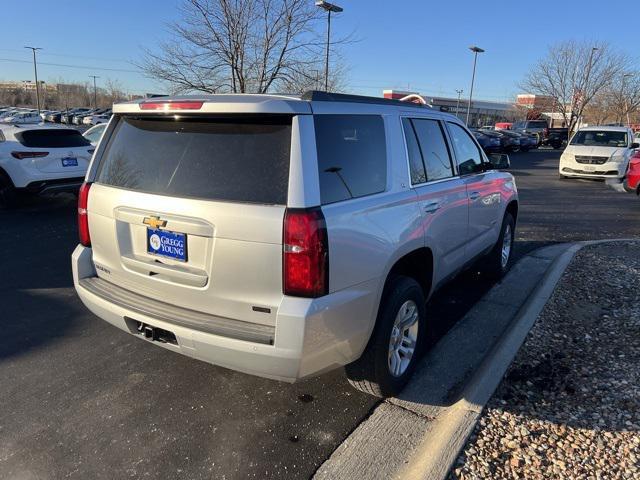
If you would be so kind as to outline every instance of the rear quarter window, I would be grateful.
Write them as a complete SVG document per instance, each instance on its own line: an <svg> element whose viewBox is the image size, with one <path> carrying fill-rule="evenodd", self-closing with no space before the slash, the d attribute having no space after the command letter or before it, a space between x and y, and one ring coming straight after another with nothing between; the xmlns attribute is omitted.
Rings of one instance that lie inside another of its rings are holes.
<svg viewBox="0 0 640 480"><path fill-rule="evenodd" d="M15 133L16 139L24 146L30 148L71 148L89 146L92 144L83 137L79 131L68 129L39 129L35 130L27 130Z"/></svg>
<svg viewBox="0 0 640 480"><path fill-rule="evenodd" d="M287 200L291 139L291 116L262 116L256 117L207 118L200 116L177 119L166 117L123 117L119 119L102 156L96 178L97 183L154 194L225 201L285 205Z"/></svg>
<svg viewBox="0 0 640 480"><path fill-rule="evenodd" d="M328 204L381 192L385 190L387 177L387 160L384 121L380 115L314 115L321 203Z"/></svg>

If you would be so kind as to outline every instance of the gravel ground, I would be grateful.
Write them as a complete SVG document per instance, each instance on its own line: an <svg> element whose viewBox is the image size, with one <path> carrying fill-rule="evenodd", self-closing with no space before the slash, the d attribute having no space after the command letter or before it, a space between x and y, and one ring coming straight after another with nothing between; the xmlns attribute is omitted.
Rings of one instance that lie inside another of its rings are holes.
<svg viewBox="0 0 640 480"><path fill-rule="evenodd" d="M450 475L450 479L505 478L545 479L552 478L583 479L640 479L640 242L593 245L581 250L571 263L527 338L505 378L489 403Z"/></svg>

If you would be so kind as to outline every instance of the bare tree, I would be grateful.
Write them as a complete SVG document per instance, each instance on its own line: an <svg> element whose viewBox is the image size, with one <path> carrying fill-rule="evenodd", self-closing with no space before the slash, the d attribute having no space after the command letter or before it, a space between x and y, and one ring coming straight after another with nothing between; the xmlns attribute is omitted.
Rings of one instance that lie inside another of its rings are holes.
<svg viewBox="0 0 640 480"><path fill-rule="evenodd" d="M183 0L180 20L170 25L172 38L160 45L158 51L146 50L140 66L148 76L168 83L172 92L201 91L211 93L264 93L288 87L303 78L306 82L313 78L313 72L319 70L323 73L322 60L324 45L319 32L321 13L311 0Z"/></svg>
<svg viewBox="0 0 640 480"><path fill-rule="evenodd" d="M554 99L570 131L574 130L589 104L608 86L625 71L629 63L627 57L621 53L616 51L606 43L595 43L568 41L550 47L546 57L540 60L528 73L522 83L522 87L532 93L548 96Z"/></svg>
<svg viewBox="0 0 640 480"><path fill-rule="evenodd" d="M606 90L606 97L612 114L618 123L626 122L628 115L637 110L640 105L640 72L624 72L615 78L609 85Z"/></svg>

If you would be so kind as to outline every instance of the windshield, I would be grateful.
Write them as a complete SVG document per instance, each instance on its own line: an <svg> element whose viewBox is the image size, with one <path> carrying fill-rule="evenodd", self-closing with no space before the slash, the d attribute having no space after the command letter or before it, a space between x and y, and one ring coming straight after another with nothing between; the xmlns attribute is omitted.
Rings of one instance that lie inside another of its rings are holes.
<svg viewBox="0 0 640 480"><path fill-rule="evenodd" d="M570 145L593 146L616 147L627 147L628 143L627 133L618 131L578 131L573 138Z"/></svg>

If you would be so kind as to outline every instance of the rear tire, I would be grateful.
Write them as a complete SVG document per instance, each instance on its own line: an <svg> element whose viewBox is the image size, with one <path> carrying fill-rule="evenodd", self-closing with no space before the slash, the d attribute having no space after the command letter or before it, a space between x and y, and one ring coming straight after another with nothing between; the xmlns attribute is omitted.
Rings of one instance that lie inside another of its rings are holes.
<svg viewBox="0 0 640 480"><path fill-rule="evenodd" d="M0 206L3 206L9 208L15 207L18 203L18 193L11 180L7 175L0 171Z"/></svg>
<svg viewBox="0 0 640 480"><path fill-rule="evenodd" d="M507 212L504 216L500 233L498 240L493 248L486 258L484 267L482 269L483 273L493 280L500 280L508 271L510 267L513 254L513 248L515 240L515 221L512 215Z"/></svg>
<svg viewBox="0 0 640 480"><path fill-rule="evenodd" d="M383 294L374 331L361 357L344 368L349 382L353 387L365 393L383 398L397 395L410 379L423 350L427 334L425 299L421 286L413 278L398 276L390 279Z"/></svg>

